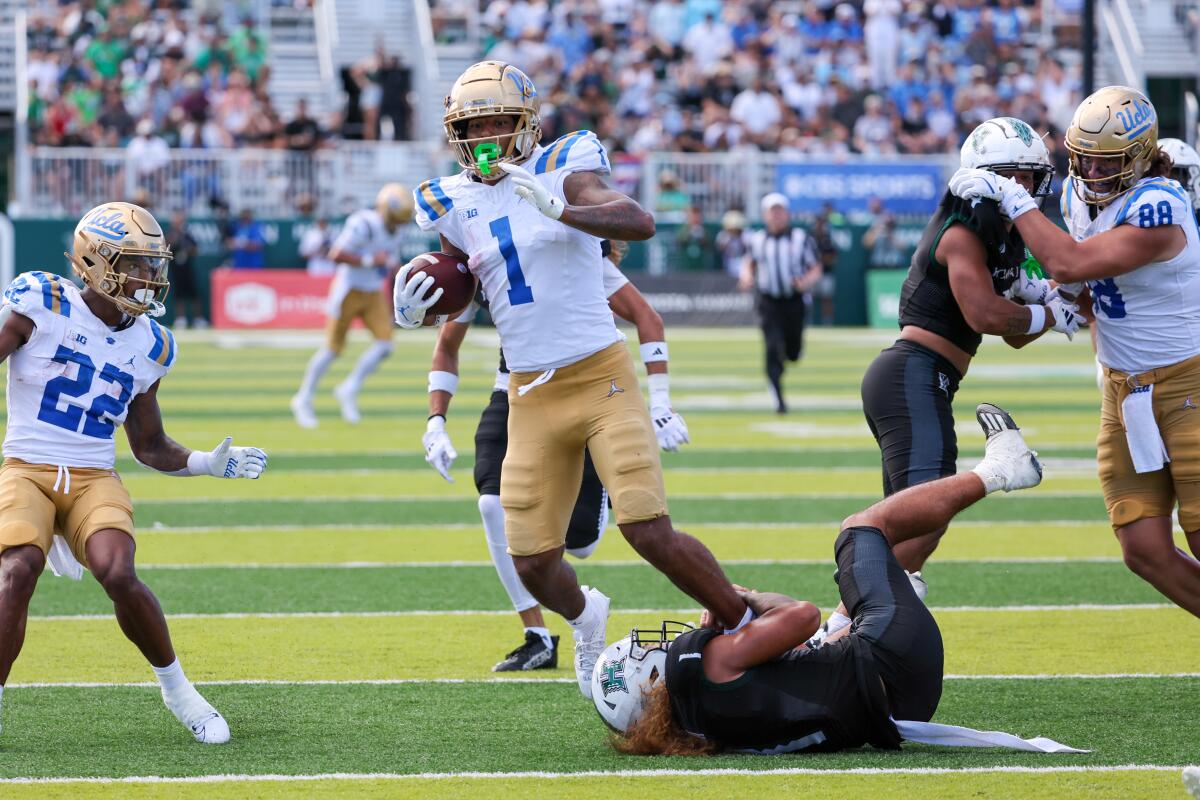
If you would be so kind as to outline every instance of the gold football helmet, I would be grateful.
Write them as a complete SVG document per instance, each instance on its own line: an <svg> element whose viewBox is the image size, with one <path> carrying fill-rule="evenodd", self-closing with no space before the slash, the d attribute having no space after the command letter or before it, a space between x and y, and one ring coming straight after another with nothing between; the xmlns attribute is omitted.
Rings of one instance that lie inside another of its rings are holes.
<svg viewBox="0 0 1200 800"><path fill-rule="evenodd" d="M391 232L401 225L408 223L414 215L414 198L412 192L406 187L399 183L388 183L381 188L376 198L376 209Z"/></svg>
<svg viewBox="0 0 1200 800"><path fill-rule="evenodd" d="M517 163L529 157L540 142L540 99L532 81L519 68L497 61L484 61L472 65L457 79L445 100L444 126L449 144L455 149L461 166L479 173L480 169L474 152L476 145L495 140L495 137L467 138L466 123L470 118L498 115L511 115L516 117L514 132L496 161Z"/></svg>
<svg viewBox="0 0 1200 800"><path fill-rule="evenodd" d="M1065 144L1069 152L1069 171L1077 196L1087 204L1104 205L1129 189L1148 173L1158 151L1158 120L1154 107L1142 92L1128 86L1110 86L1099 90L1084 100L1077 109L1065 136ZM1103 170L1104 174L1088 176L1093 171L1084 169L1082 159L1114 159L1110 169Z"/></svg>
<svg viewBox="0 0 1200 800"><path fill-rule="evenodd" d="M163 303L169 289L168 264L173 257L158 222L146 209L128 202L111 202L95 207L84 215L75 228L71 253L66 254L75 271L87 286L107 297L125 313L134 316L146 313L153 317L161 316L165 310ZM127 282L134 291L126 294Z"/></svg>

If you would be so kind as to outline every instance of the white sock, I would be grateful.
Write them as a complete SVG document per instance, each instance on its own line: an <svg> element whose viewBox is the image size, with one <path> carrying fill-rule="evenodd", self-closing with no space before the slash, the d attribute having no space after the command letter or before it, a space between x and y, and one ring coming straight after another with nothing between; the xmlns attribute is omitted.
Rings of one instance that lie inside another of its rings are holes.
<svg viewBox="0 0 1200 800"><path fill-rule="evenodd" d="M851 624L851 620L848 616L837 611L834 611L827 620L827 632L831 635Z"/></svg>
<svg viewBox="0 0 1200 800"><path fill-rule="evenodd" d="M539 636L547 649L552 649L553 645L549 630L544 627L525 627L525 633L533 633Z"/></svg>
<svg viewBox="0 0 1200 800"><path fill-rule="evenodd" d="M393 349L393 342L376 340L369 346L356 363L343 385L353 387L354 393L358 392L366 378L390 355Z"/></svg>
<svg viewBox="0 0 1200 800"><path fill-rule="evenodd" d="M537 606L538 602L523 585L517 573L512 557L507 551L507 542L504 530L505 524L504 512L498 495L485 494L479 496L478 505L484 528L486 540L491 557L499 578L515 609L521 612Z"/></svg>
<svg viewBox="0 0 1200 800"><path fill-rule="evenodd" d="M317 385L330 366L337 357L335 353L327 348L323 347L315 351L308 364L298 394L310 402L315 391Z"/></svg>
<svg viewBox="0 0 1200 800"><path fill-rule="evenodd" d="M573 619L567 620L570 625L577 630L581 630L590 627L594 624L597 615L595 604L590 593L586 587L581 587L585 600L585 607L579 616Z"/></svg>
<svg viewBox="0 0 1200 800"><path fill-rule="evenodd" d="M194 691L191 682L187 679L177 657L171 664L165 667L158 667L151 665L153 670L161 685L164 698L171 700L179 699L181 695L190 690Z"/></svg>
<svg viewBox="0 0 1200 800"><path fill-rule="evenodd" d="M970 471L982 478L985 488L985 493L990 494L1004 488L1006 477L1003 472L996 469L993 464L989 463L987 456L985 454L985 458Z"/></svg>

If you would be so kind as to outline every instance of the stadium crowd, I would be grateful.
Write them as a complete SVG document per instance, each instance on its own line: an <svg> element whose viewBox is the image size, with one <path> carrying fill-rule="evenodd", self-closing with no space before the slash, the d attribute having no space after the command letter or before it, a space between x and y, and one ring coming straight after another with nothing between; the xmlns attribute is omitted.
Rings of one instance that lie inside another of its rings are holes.
<svg viewBox="0 0 1200 800"><path fill-rule="evenodd" d="M753 149L836 158L844 154L943 153L956 149L966 133L983 120L1000 115L1017 115L1043 130L1063 131L1081 94L1077 54L1069 49L1075 29L1054 24L1038 5L1012 0L890 0L789 2L694 0L664 0L639 6L624 0L567 0L555 3L502 0L481 4L485 55L517 64L530 74L543 96L543 127L549 138L580 127L594 130L620 150L635 154L656 150L695 152Z"/></svg>

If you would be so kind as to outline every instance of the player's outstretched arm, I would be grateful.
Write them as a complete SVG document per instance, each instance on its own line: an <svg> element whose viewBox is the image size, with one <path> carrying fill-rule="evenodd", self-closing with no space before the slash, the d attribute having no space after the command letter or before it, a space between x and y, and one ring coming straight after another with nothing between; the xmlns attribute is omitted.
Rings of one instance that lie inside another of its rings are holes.
<svg viewBox="0 0 1200 800"><path fill-rule="evenodd" d="M12 310L10 306L6 305L0 308L0 363L4 361L28 341L33 334L36 326L29 318Z"/></svg>
<svg viewBox="0 0 1200 800"><path fill-rule="evenodd" d="M425 433L422 438L422 444L426 454L426 461L448 482L454 483L450 470L457 455L445 427L446 417L452 396L456 391L458 383L458 359L460 348L469 327L467 323L452 321L442 325L433 352L431 370L428 377L429 407L430 412Z"/></svg>
<svg viewBox="0 0 1200 800"><path fill-rule="evenodd" d="M563 190L568 204L563 210L559 221L595 236L624 241L644 241L653 237L656 229L653 216L632 199L608 186L600 175L593 172L576 172L564 179Z"/></svg>
<svg viewBox="0 0 1200 800"><path fill-rule="evenodd" d="M257 479L267 467L267 454L257 447L236 447L232 445L232 437L227 437L211 452L190 450L167 436L163 427L160 408L157 402L157 392L160 382L155 382L147 391L135 397L131 403L124 426L133 456L142 464L165 474L181 477L206 476L226 478L244 478Z"/></svg>
<svg viewBox="0 0 1200 800"><path fill-rule="evenodd" d="M638 333L641 355L646 367L650 399L651 416L659 444L663 450L674 452L682 445L690 442L690 435L682 416L673 410L669 396L668 349L665 340L665 328L661 317L632 283L627 283L608 297L610 307L618 316L635 325Z"/></svg>
<svg viewBox="0 0 1200 800"><path fill-rule="evenodd" d="M764 608L764 613L734 633L713 638L705 650L705 673L711 679L718 682L732 680L748 669L773 660L804 643L817 631L821 623L821 610L811 603L768 593L748 592L738 592L754 610L755 603Z"/></svg>

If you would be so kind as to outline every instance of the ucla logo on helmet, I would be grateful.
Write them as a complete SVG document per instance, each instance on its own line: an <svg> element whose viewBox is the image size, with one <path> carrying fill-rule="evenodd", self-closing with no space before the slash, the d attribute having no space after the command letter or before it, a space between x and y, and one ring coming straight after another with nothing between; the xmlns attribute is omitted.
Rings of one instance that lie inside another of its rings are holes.
<svg viewBox="0 0 1200 800"><path fill-rule="evenodd" d="M1115 115L1125 129L1118 134L1121 138L1131 139L1139 135L1153 125L1155 121L1155 113L1153 108L1148 102L1138 98L1132 98L1130 106L1117 111Z"/></svg>
<svg viewBox="0 0 1200 800"><path fill-rule="evenodd" d="M84 221L84 230L98 235L113 241L121 241L128 235L121 211L104 208L98 210Z"/></svg>

